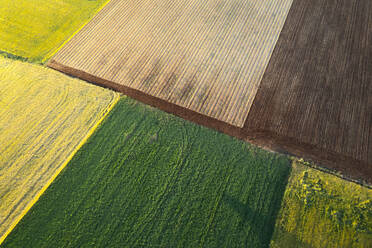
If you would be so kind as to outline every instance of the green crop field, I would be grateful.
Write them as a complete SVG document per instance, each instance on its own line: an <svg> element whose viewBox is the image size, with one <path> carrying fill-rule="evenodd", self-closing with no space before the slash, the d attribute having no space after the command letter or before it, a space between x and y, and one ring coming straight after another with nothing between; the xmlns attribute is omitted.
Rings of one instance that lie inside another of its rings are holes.
<svg viewBox="0 0 372 248"><path fill-rule="evenodd" d="M287 187L271 245L272 248L285 248L289 247L294 248L322 248L327 247L331 248L348 247L353 248L372 247L372 190L354 183L346 181L335 176L318 171L294 162L291 176Z"/></svg>
<svg viewBox="0 0 372 248"><path fill-rule="evenodd" d="M33 62L40 62L46 59L66 40L77 30L89 20L107 0L18 0L0 0L0 50L11 54L25 58Z"/></svg>
<svg viewBox="0 0 372 248"><path fill-rule="evenodd" d="M270 153L215 131L193 124L138 103L128 98L122 98L116 105L102 124L75 156L33 207L4 241L3 247L242 247L268 247L271 238L290 170L289 160L284 156Z"/></svg>

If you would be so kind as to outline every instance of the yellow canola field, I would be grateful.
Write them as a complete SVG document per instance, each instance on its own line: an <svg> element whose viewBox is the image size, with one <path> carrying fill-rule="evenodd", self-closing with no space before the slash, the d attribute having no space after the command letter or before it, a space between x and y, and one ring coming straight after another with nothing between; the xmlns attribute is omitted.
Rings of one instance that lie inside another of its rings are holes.
<svg viewBox="0 0 372 248"><path fill-rule="evenodd" d="M35 62L39 62L44 61L51 56L56 49L86 23L106 4L108 0L14 0L0 0L0 51L4 51L19 56L26 58L30 61Z"/></svg>
<svg viewBox="0 0 372 248"><path fill-rule="evenodd" d="M0 207L0 243L67 163L72 156L92 132L117 101L120 96L116 93L66 76L58 72L40 66L7 59L0 57Z"/></svg>

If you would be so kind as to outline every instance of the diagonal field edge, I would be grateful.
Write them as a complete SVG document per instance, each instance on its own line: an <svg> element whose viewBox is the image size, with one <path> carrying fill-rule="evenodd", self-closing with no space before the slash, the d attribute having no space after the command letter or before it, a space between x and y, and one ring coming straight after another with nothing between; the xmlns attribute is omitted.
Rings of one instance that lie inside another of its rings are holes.
<svg viewBox="0 0 372 248"><path fill-rule="evenodd" d="M114 90L118 92L122 92L126 95L132 98L144 103L180 117L182 118L207 127L212 128L224 133L243 139L242 133L242 129L233 125L227 123L219 120L196 112L178 105L170 104L166 101L144 93L134 89L100 78L79 70L56 63L53 59L48 61L48 67L64 73L68 75L75 76L84 80L91 83Z"/></svg>
<svg viewBox="0 0 372 248"><path fill-rule="evenodd" d="M86 21L82 26L78 29L66 40L58 47L54 49L53 49L48 53L45 55L41 62L43 64L44 64L52 57L64 46L80 31L93 19L95 15L93 15L91 19ZM107 0L102 6L97 9L95 13L97 14L98 13L111 1L109 0Z"/></svg>
<svg viewBox="0 0 372 248"><path fill-rule="evenodd" d="M46 190L60 173L67 165L77 152L85 143L94 132L99 126L105 118L110 112L120 99L119 95L115 94L113 100L108 107L107 107L105 112L102 116L87 134L73 151L66 159L66 160L62 165L49 180L43 187L40 191L27 205L18 218L14 221L10 227L0 238L0 245L6 238L16 226L19 222L27 213L38 200L40 197Z"/></svg>
<svg viewBox="0 0 372 248"><path fill-rule="evenodd" d="M182 236L196 247L204 242L205 246L220 241L217 237L224 239L226 244L251 242L256 244L270 241L272 229L290 171L290 161L283 155L269 153L216 132L165 114L128 99L123 99L108 116L100 127L74 158L67 168L48 190L6 241L5 245L13 246L29 239L25 236L33 237L34 246L39 246L47 240L49 245L61 246L68 234L68 245L73 246L87 242L91 245L106 247L123 244L130 246L150 244L157 242L155 237L147 239L148 223L168 223L189 235ZM178 242L179 233L160 231L162 228L155 224L155 229L169 238L166 247L173 247L174 242ZM184 214L178 214L174 210L173 205L182 203ZM29 230L43 226L49 234L41 230L34 232ZM72 224L59 222L60 216ZM168 216L173 216L177 221L167 221ZM46 221L51 228L36 222ZM190 221L188 213L192 213L194 221ZM86 231L92 227L97 234ZM237 234L229 237L222 232ZM82 218L87 221L79 222L73 221ZM35 214L44 216L44 218L35 218ZM45 213L45 209L55 209L50 212ZM70 218L65 218L67 213L71 213ZM56 202L65 202L65 204L53 204ZM107 213L97 215L102 210ZM187 228L191 223L195 228ZM85 223L85 228L78 224ZM209 180L214 177L220 180ZM262 221L255 223L256 218ZM255 185L253 190L249 185ZM95 197L90 192L96 192ZM54 237L52 241L47 237ZM181 227L176 223L182 223Z"/></svg>
<svg viewBox="0 0 372 248"><path fill-rule="evenodd" d="M369 31L372 21L372 3L367 0L317 1L294 0L292 6L255 98L244 127L244 132L249 134L258 133L272 144L280 149L312 160L355 180L372 184L372 121L371 117L372 97L371 71L372 61L372 41Z"/></svg>
<svg viewBox="0 0 372 248"><path fill-rule="evenodd" d="M57 64L77 70L68 70L70 75L81 77L83 72L102 79L131 88L174 104L242 128L283 26L293 0L285 0L281 3L265 2L249 2L241 3L230 1L220 4L213 0L197 4L195 1L178 1L174 2L162 1L152 9L154 1L146 1L139 7L135 5L130 6L131 13L125 6L126 2L114 0L107 5L79 32L57 52L48 66L55 68ZM178 12L182 5L191 16ZM177 18L172 17L178 13Z"/></svg>

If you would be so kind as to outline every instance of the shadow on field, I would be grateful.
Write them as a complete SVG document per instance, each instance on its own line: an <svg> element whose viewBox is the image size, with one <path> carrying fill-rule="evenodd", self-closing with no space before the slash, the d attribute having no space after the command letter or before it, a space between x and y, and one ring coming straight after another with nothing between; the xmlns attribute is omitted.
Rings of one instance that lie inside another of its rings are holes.
<svg viewBox="0 0 372 248"><path fill-rule="evenodd" d="M261 223L267 223L268 217L254 210L250 207L248 202L244 203L237 199L225 193L224 193L222 198L224 202L226 202L233 210L239 214L241 220L240 225L241 225L241 229L245 229L246 225L249 225L250 232L254 234L258 239L262 247L268 247L270 242L270 235L266 232L262 232Z"/></svg>
<svg viewBox="0 0 372 248"><path fill-rule="evenodd" d="M297 248L314 248L314 246L312 246L308 243L306 243L298 239L296 235L285 230L281 227L276 227L275 233L276 232L273 237L273 241L270 248Z"/></svg>
<svg viewBox="0 0 372 248"><path fill-rule="evenodd" d="M241 219L241 228L243 229L246 225L250 225L250 231L256 236L262 247L270 247L270 243L274 229L266 228L262 228L262 223L268 223L272 222L271 218L258 212L254 210L250 207L248 202L244 203L237 199L225 193L222 198L234 211L238 213ZM271 248L285 248L290 247L313 248L310 244L305 243L298 239L295 234L293 234L279 227L278 234L281 237L276 239L274 244L271 245Z"/></svg>

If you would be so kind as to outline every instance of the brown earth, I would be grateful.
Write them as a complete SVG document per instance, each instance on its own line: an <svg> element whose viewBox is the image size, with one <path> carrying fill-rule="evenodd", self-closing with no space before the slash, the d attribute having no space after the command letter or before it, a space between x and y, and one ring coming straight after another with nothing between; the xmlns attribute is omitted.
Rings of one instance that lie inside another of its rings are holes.
<svg viewBox="0 0 372 248"><path fill-rule="evenodd" d="M234 0L160 0L145 0L140 2L133 0L112 0L52 58L55 62L138 91L236 126L242 127L246 118L289 10L292 0L263 0L259 1L251 0L240 1Z"/></svg>
<svg viewBox="0 0 372 248"><path fill-rule="evenodd" d="M244 127L245 132L249 133L262 132L266 137L274 136L278 146L297 155L312 159L323 164L332 169L338 170L357 179L362 179L372 183L372 1L366 0L295 0L293 4L272 56L249 114Z"/></svg>
<svg viewBox="0 0 372 248"><path fill-rule="evenodd" d="M242 128L215 117L207 115L186 107L171 103L166 99L162 99L142 90L131 87L62 63L54 58L47 64L51 67L94 83L115 89L143 102L202 125L207 126L272 150L291 154L312 160L320 165L342 173L351 178L372 183L372 2L368 0L294 0L286 21L247 117ZM183 88L184 95L191 90L187 87ZM154 81L150 73L147 81ZM157 66L153 71L157 72Z"/></svg>

